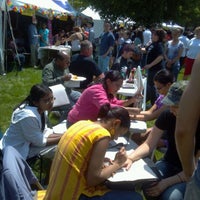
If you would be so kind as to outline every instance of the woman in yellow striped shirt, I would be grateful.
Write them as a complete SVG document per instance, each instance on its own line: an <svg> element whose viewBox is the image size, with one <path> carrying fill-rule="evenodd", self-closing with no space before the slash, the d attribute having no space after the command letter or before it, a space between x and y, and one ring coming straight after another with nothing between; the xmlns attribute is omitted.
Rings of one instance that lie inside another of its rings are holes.
<svg viewBox="0 0 200 200"><path fill-rule="evenodd" d="M105 167L104 164L104 159L110 140L116 139L127 132L130 126L130 120L128 112L124 107L112 107L108 104L104 104L99 111L98 120L94 122L87 120L80 121L71 126L62 137L60 141L51 167L50 180L46 193L45 200L109 200L113 199L118 200L142 200L141 195L133 191L110 190L103 184L112 174L123 166L127 158L125 148L123 147L119 150L111 164Z"/></svg>

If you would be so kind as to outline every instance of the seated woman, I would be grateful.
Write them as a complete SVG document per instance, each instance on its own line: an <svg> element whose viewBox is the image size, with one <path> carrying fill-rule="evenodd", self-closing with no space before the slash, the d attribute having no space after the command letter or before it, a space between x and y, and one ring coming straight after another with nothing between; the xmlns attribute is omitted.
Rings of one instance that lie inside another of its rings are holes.
<svg viewBox="0 0 200 200"><path fill-rule="evenodd" d="M137 120L148 121L157 119L160 114L165 110L169 107L168 106L163 104L162 101L169 89L169 88L173 82L173 78L174 80L172 73L168 70L164 69L159 71L158 71L154 77L154 84L156 88L159 93L159 96L152 107L149 110L145 111L141 111L140 113L132 115L130 115L131 119ZM144 142L145 138L146 139L152 128L149 128L145 133L139 134L134 134L133 133L132 138L138 145ZM161 140L159 146L163 146L165 141Z"/></svg>
<svg viewBox="0 0 200 200"><path fill-rule="evenodd" d="M51 110L53 106L54 98L52 92L48 87L41 84L37 84L32 86L30 93L14 110L9 128L7 129L0 142L1 149L10 145L17 149L24 159L33 157L38 154L42 151L49 149L51 149L52 151L49 152L48 157L52 158L53 156L53 149L55 151L56 144L58 143L62 135L60 134L55 134L52 129L49 129L46 124L45 111Z"/></svg>
<svg viewBox="0 0 200 200"><path fill-rule="evenodd" d="M156 121L154 126L151 132L148 137L143 144L142 144L129 155L126 164L128 169L132 163L139 159L143 158L149 155L156 147L159 140L162 136L162 135L165 130L167 136L168 146L167 150L163 158L156 162L156 166L159 171L161 176L160 180L149 185L145 187L145 194L148 199L154 198L162 200L169 200L176 199L183 200L185 191L186 184L186 180L184 175L179 157L177 151L175 140L175 135L176 117L178 112L180 99L187 85L187 82L176 82L172 84L170 88L168 93L163 100L163 103L170 106L170 110L163 111ZM200 148L199 137L196 141L196 153ZM197 132L199 132L200 128L199 126Z"/></svg>
<svg viewBox="0 0 200 200"><path fill-rule="evenodd" d="M102 83L96 84L93 85L84 90L82 94L74 106L68 114L67 121L67 125L68 127L72 124L80 120L87 120L89 119L93 121L96 121L99 110L102 104L109 103L113 106L117 105L126 107L127 106L137 101L137 100L136 96L126 100L119 100L116 98L116 94L122 85L123 81L123 77L119 71L111 70L112 71L108 71L103 80Z"/></svg>
<svg viewBox="0 0 200 200"><path fill-rule="evenodd" d="M69 128L63 136L59 143L52 165L50 175L50 179L44 199L53 200L57 199L62 200L66 199L75 200L111 200L109 199L118 200L142 200L142 196L133 190L132 191L118 190L110 190L103 184L114 172L122 167L126 160L126 152L124 147L121 148L110 165L104 166L105 154L111 140L116 139L126 133L130 126L130 118L127 110L121 107L111 107L109 103L107 103L100 108L97 121L93 122L89 120L83 120L76 123Z"/></svg>

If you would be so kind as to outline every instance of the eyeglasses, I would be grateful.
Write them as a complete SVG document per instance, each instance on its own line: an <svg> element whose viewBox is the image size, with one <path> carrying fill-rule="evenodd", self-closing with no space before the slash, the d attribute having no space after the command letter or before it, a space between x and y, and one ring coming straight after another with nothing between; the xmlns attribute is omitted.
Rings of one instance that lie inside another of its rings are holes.
<svg viewBox="0 0 200 200"><path fill-rule="evenodd" d="M51 104L53 101L54 103L54 101L56 98L52 96L53 97L47 98L49 99L44 99L42 100L44 104L45 103L47 105Z"/></svg>

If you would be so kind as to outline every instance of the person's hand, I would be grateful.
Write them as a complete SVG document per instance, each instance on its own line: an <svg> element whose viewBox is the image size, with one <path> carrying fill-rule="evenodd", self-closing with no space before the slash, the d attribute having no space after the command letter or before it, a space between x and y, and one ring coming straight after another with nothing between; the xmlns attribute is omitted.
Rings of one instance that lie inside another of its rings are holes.
<svg viewBox="0 0 200 200"><path fill-rule="evenodd" d="M104 158L103 167L104 168L108 166L113 164L113 161L109 158Z"/></svg>
<svg viewBox="0 0 200 200"><path fill-rule="evenodd" d="M166 188L165 180L164 179L158 182L155 182L150 185L151 186L145 189L145 193L149 196L156 197L160 195Z"/></svg>
<svg viewBox="0 0 200 200"><path fill-rule="evenodd" d="M127 157L125 147L123 147L116 153L113 163L117 163L116 164L120 166L118 167L122 167L125 162L127 159Z"/></svg>
<svg viewBox="0 0 200 200"><path fill-rule="evenodd" d="M125 166L126 170L129 170L133 162L130 158L127 158L127 159L123 166L124 168Z"/></svg>
<svg viewBox="0 0 200 200"><path fill-rule="evenodd" d="M72 76L71 74L67 74L63 76L63 80L66 81L67 81L71 80Z"/></svg>
<svg viewBox="0 0 200 200"><path fill-rule="evenodd" d="M167 60L166 66L167 68L171 68L172 66L172 61L170 59L168 62Z"/></svg>

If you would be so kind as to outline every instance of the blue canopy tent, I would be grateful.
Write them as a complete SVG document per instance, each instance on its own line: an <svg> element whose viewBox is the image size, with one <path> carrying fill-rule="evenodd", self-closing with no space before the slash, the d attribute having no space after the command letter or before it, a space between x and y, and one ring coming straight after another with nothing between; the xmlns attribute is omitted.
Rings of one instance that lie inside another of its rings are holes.
<svg viewBox="0 0 200 200"><path fill-rule="evenodd" d="M77 15L77 11L72 7L68 1L64 0L53 0L56 4L63 8L71 13L75 16Z"/></svg>

